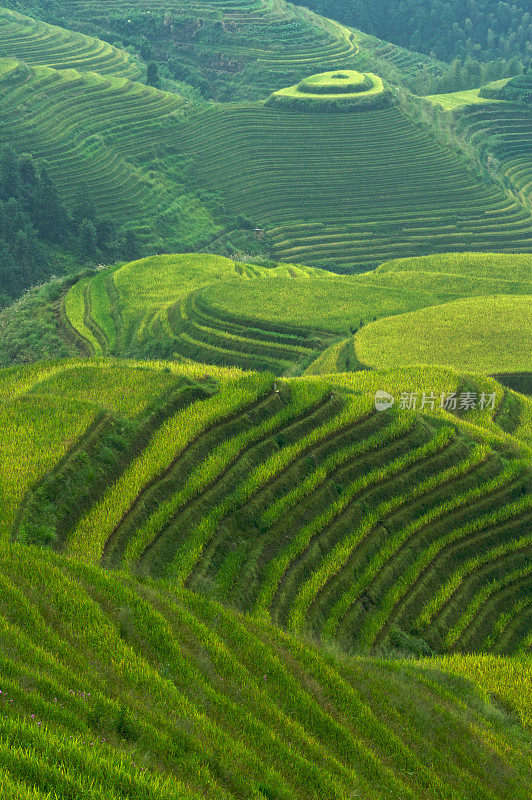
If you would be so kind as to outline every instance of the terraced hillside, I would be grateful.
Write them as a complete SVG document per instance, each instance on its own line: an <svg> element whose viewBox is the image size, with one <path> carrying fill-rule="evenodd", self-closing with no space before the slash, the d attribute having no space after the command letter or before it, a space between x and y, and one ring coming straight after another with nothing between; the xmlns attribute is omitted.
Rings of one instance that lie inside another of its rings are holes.
<svg viewBox="0 0 532 800"><path fill-rule="evenodd" d="M127 264L117 269L105 270L79 281L68 291L61 304L63 331L67 338L75 337L79 347L87 353L96 355L119 354L138 354L171 356L177 359L254 369L269 369L278 374L289 371L302 362L311 360L336 337L335 332L320 330L312 325L286 325L282 323L258 322L246 318L231 320L213 314L199 302L199 290L205 285L221 282L248 282L263 278L267 281L295 283L309 281L320 272L309 268L282 265L273 269L238 263L218 256L198 255L156 257Z"/></svg>
<svg viewBox="0 0 532 800"><path fill-rule="evenodd" d="M526 107L508 102L499 103L464 109L456 115L457 130L477 147L483 156L488 167L502 175L504 182L528 207L532 209L532 115Z"/></svg>
<svg viewBox="0 0 532 800"><path fill-rule="evenodd" d="M347 374L328 381L301 379L276 382L272 376L171 365L73 361L8 371L2 374L2 444L2 490L9 503L3 514L3 542L9 537L28 543L47 544L85 562L126 567L147 576L162 577L276 622L290 630L336 641L346 650L372 650L403 642L422 650L518 652L527 649L530 581L530 474L525 437L530 437L531 411L524 398L514 402L494 380L437 371ZM374 391L400 389L437 394L421 413L410 409L375 412ZM466 389L491 400L468 411L447 412L439 408L440 393L456 392L459 400Z"/></svg>
<svg viewBox="0 0 532 800"><path fill-rule="evenodd" d="M368 269L390 258L454 250L530 251L531 218L529 212L494 186L488 186L471 175L461 159L434 142L428 133L414 125L397 107L342 114L298 111L248 105L232 108L214 109L193 115L176 138L179 148L196 159L198 174L203 181L225 197L229 209L249 215L267 231L277 258L344 271Z"/></svg>
<svg viewBox="0 0 532 800"><path fill-rule="evenodd" d="M138 78L141 74L141 69L130 54L98 39L48 24L2 7L0 7L0 57L14 58L34 66L46 66L58 69L75 69L83 72L92 71L117 77Z"/></svg>
<svg viewBox="0 0 532 800"><path fill-rule="evenodd" d="M199 69L206 78L215 97L221 100L233 99L236 92L247 98L267 95L283 77L296 79L310 73L352 64L361 59L355 33L343 25L281 0L245 0L241 2L214 2L175 0L164 4L156 0L136 2L85 0L70 0L61 10L69 26L92 30L127 29L125 18L140 20L140 29L163 60L177 56L185 68Z"/></svg>
<svg viewBox="0 0 532 800"><path fill-rule="evenodd" d="M181 98L125 79L67 69L57 70L47 67L28 67L10 59L0 59L0 144L11 144L21 153L30 152L38 159L46 160L51 175L66 201L73 208L85 192L95 205L100 216L135 227L152 248L173 242L189 246L203 242L221 231L209 213L185 183L186 177L173 148L183 105Z"/></svg>
<svg viewBox="0 0 532 800"><path fill-rule="evenodd" d="M426 69L432 74L440 74L446 65L433 58L398 47L282 0L240 0L236 2L223 2L172 0L164 4L156 0L144 0L133 2L90 0L71 0L59 9L48 6L41 9L47 18L73 28L100 33L105 39L110 34L119 39L129 32L133 38L140 35L162 63L177 56L184 71L192 74L199 69L202 76L202 88L217 100L250 99L267 96L274 87L298 80L312 72L351 67L369 70L373 68L392 82L412 85Z"/></svg>
<svg viewBox="0 0 532 800"><path fill-rule="evenodd" d="M515 91L511 88L517 79L505 79L474 90L431 96L425 98L448 111L455 135L473 147L483 168L496 177L530 209L532 205L532 117L526 99L526 76L522 76L516 85Z"/></svg>
<svg viewBox="0 0 532 800"><path fill-rule="evenodd" d="M0 564L1 793L9 800L91 798L161 800L264 800L317 800L324 797L341 800L358 795L376 800L394 796L432 800L526 800L528 775L525 755L520 752L529 739L516 714L477 685L446 673L441 667L362 659L348 661L321 653L265 623L235 614L185 590L168 592L165 587L85 566L18 545L1 549ZM525 664L516 666L516 680L500 682L502 696L527 678ZM444 753L440 741L449 742Z"/></svg>
<svg viewBox="0 0 532 800"><path fill-rule="evenodd" d="M408 259L386 263L372 273L341 277L323 270L286 265L266 268L209 255L164 256L134 262L115 269L104 270L75 282L61 302L62 335L69 341L75 341L83 353L99 355L156 355L251 369L268 369L276 374L300 372L328 346L345 348L345 337L370 320L433 306L460 298L492 296L496 294L522 296L530 292L530 257L526 255L449 254L444 256ZM345 369L356 368L357 362L351 346L351 364L345 363ZM521 345L514 347L516 357L520 356ZM473 360L465 368L475 369Z"/></svg>

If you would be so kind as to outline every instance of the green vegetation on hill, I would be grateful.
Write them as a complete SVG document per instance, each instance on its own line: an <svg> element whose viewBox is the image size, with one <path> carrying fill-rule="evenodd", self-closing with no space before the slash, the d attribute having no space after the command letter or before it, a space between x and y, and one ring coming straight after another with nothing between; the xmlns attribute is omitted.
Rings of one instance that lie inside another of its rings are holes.
<svg viewBox="0 0 532 800"><path fill-rule="evenodd" d="M121 0L71 0L67 3L50 3L32 12L65 27L80 29L101 37L120 47L127 46L136 49L144 60L158 63L163 76L176 81L184 81L196 86L207 95L222 100L266 96L273 86L285 83L290 79L297 80L307 74L337 67L348 67L357 61L359 52L354 33L340 24L280 0L247 0L239 3L204 0L172 0L163 4L155 0L128 2Z"/></svg>
<svg viewBox="0 0 532 800"><path fill-rule="evenodd" d="M0 6L0 55L7 56L34 66L46 66L58 69L75 69L81 71L94 71L103 75L108 74L118 77L137 78L141 76L141 69L130 54L98 39L50 25L4 8Z"/></svg>
<svg viewBox="0 0 532 800"><path fill-rule="evenodd" d="M81 560L131 568L145 575L159 576L272 620L296 632L307 632L351 650L378 650L385 646L425 653L435 650L516 652L526 647L526 599L530 578L530 472L524 457L531 415L525 406L505 415L508 394L492 379L434 371L353 374L326 381L300 378L276 383L272 376L194 366L72 361L8 370L1 375L3 447L1 486L7 501L2 520L2 538L51 545ZM376 413L372 399L377 388L394 391L404 391L493 393L492 404L457 414L426 406L422 412L399 409ZM513 615L502 628L498 619L513 608Z"/></svg>
<svg viewBox="0 0 532 800"><path fill-rule="evenodd" d="M3 550L0 559L0 671L1 743L0 792L10 800L120 799L157 800L293 800L344 799L354 794L378 800L393 796L431 800L523 800L527 797L527 763L520 751L529 739L511 709L462 677L454 677L439 666L366 659L347 660L324 654L267 624L235 613L189 592L82 565L18 545ZM516 680L526 678L525 664L516 667Z"/></svg>
<svg viewBox="0 0 532 800"><path fill-rule="evenodd" d="M196 173L202 182L224 196L228 210L236 214L247 214L266 230L278 259L345 271L361 271L395 257L462 250L530 252L531 214L497 187L483 183L469 171L463 159L435 142L428 131L414 125L397 106L348 114L296 111L248 105L239 107L211 109L194 114L179 130L176 141L180 151L196 159Z"/></svg>
<svg viewBox="0 0 532 800"><path fill-rule="evenodd" d="M508 61L519 54L525 61L530 59L529 29L530 21L529 7L526 0L517 0L511 3L494 3L489 0L468 0L464 2L454 2L450 0L427 0L421 3L416 0L386 0L376 3L366 0L307 0L306 5L319 13L323 13L394 43L448 61L460 59L472 62L472 68L478 68L478 59L485 62L492 62L499 57Z"/></svg>
<svg viewBox="0 0 532 800"><path fill-rule="evenodd" d="M31 294L0 315L0 363L7 364L75 354L161 357L269 371L279 374L299 374L325 350L324 361L315 362L310 371L321 373L361 368L348 336L373 320L438 305L463 298L530 294L531 257L525 254L493 254L467 253L400 259L385 263L372 272L343 277L323 270L285 264L260 266L210 255L159 256L87 273L64 282L56 281Z"/></svg>
<svg viewBox="0 0 532 800"><path fill-rule="evenodd" d="M226 230L249 224L225 215L217 198L207 198L204 203L198 196L198 186L176 148L176 137L183 112L183 100L177 96L119 78L91 73L81 73L71 69L54 70L48 67L20 68L18 62L0 58L0 144L11 143L18 153L32 152L37 159L45 161L64 202L71 209L79 203L80 196L85 197L99 217L130 229L127 251L130 258L144 251L196 248L209 242Z"/></svg>
<svg viewBox="0 0 532 800"><path fill-rule="evenodd" d="M425 57L281 0L10 0L0 12L0 306L52 272L61 276L26 291L0 312L0 393L0 800L386 800L528 800L530 788L532 523L531 251L529 80L516 56L529 18L503 4L479 22L478 3L431 0L416 10L417 39L445 24L447 39ZM389 13L408 28L412 2L401 0ZM407 89L431 94L488 83L483 89L416 99ZM482 40L490 51L506 50L501 61L480 64ZM453 49L469 56L448 66L435 58ZM459 21L467 5L466 42Z"/></svg>
<svg viewBox="0 0 532 800"><path fill-rule="evenodd" d="M352 70L346 70L339 72L329 72L311 76L301 81L297 85L276 91L270 97L268 101L269 105L281 106L306 110L311 109L326 111L351 111L388 105L390 97L389 92L384 89L382 80L379 76L369 73L362 73Z"/></svg>
<svg viewBox="0 0 532 800"><path fill-rule="evenodd" d="M513 81L501 80L470 91L430 96L425 99L449 113L435 112L429 122L445 132L444 139L464 150L477 162L479 169L487 180L496 180L507 190L513 193L528 209L532 208L532 128L529 110L526 105L526 76L522 76L515 85L519 87L514 91L506 88L513 85Z"/></svg>
<svg viewBox="0 0 532 800"><path fill-rule="evenodd" d="M417 364L431 364L484 373L532 372L532 342L530 334L530 321L532 317L532 296L512 296L498 295L494 297L470 298L378 320L360 330L355 339L355 350L358 357L364 364L379 368Z"/></svg>

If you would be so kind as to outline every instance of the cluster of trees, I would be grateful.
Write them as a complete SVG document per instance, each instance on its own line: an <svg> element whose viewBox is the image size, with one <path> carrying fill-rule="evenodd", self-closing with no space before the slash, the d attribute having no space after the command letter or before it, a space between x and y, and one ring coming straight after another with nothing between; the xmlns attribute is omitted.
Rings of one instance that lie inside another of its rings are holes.
<svg viewBox="0 0 532 800"><path fill-rule="evenodd" d="M529 63L532 50L532 17L529 0L512 0L508 2L493 0L382 0L378 3L368 0L304 0L304 5L316 11L394 43L448 62L457 59L463 62L469 56L481 62L503 59L507 61L517 55L525 64Z"/></svg>
<svg viewBox="0 0 532 800"><path fill-rule="evenodd" d="M48 278L53 274L74 270L81 264L93 263L103 258L134 257L138 254L134 233L118 231L111 221L99 218L94 206L83 192L70 212L62 201L45 165L37 163L31 154L18 155L10 146L0 149L0 308L28 288Z"/></svg>
<svg viewBox="0 0 532 800"><path fill-rule="evenodd" d="M436 74L427 67L423 67L418 75L410 81L409 88L421 95L451 92L475 88L498 79L522 75L524 67L523 62L517 56L507 61L500 59L488 62L481 62L469 56L463 61L455 58L448 67Z"/></svg>

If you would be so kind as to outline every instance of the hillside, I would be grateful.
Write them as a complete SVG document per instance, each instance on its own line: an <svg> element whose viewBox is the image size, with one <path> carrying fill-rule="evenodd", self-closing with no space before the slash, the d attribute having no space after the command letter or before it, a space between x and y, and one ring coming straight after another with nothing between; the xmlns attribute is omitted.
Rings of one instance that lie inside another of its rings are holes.
<svg viewBox="0 0 532 800"><path fill-rule="evenodd" d="M81 565L25 547L12 546L0 555L1 727L0 792L11 800L62 800L66 797L151 800L265 800L316 800L325 796L339 800L357 795L378 800L391 796L445 800L526 800L527 765L519 751L529 740L507 703L460 677L449 675L440 667L363 659L347 660L321 653L265 623L233 613L186 590L167 592L163 586ZM502 697L527 676L524 663L512 683L501 682Z"/></svg>
<svg viewBox="0 0 532 800"><path fill-rule="evenodd" d="M11 57L34 66L46 66L58 69L76 69L82 71L92 71L117 77L138 78L141 74L141 69L133 57L125 51L114 47L103 41L33 19L22 14L0 7L0 56Z"/></svg>
<svg viewBox="0 0 532 800"><path fill-rule="evenodd" d="M512 252L530 251L531 214L502 191L475 178L461 158L436 143L427 131L415 125L398 107L343 113L291 110L249 105L231 108L211 109L192 115L175 137L181 151L197 159L197 173L202 182L224 196L228 208L235 214L247 214L265 229L277 259L344 271L359 271L400 256L466 250Z"/></svg>
<svg viewBox="0 0 532 800"><path fill-rule="evenodd" d="M530 320L532 316L532 297L498 295L491 298L474 298L456 301L374 322L358 333L355 340L355 350L362 363L382 368L424 363L488 373L532 371L532 338L530 334Z"/></svg>
<svg viewBox="0 0 532 800"><path fill-rule="evenodd" d="M19 153L31 152L37 159L44 160L65 202L72 206L85 194L100 216L134 229L140 246L154 248L179 242L181 247L199 244L224 231L196 195L186 167L175 151L175 136L184 103L180 98L123 78L105 77L93 72L81 73L73 69L55 70L49 67L27 67L9 59L0 59L0 144L11 143Z"/></svg>
<svg viewBox="0 0 532 800"><path fill-rule="evenodd" d="M457 254L387 262L372 273L341 277L323 270L286 265L268 268L236 263L219 257L190 255L151 258L101 272L76 283L66 294L60 308L65 338L73 330L81 350L96 355L140 355L184 357L195 361L253 369L268 369L277 374L299 370L337 339L341 339L372 320L437 305L460 298L530 294L530 257L522 255ZM475 370L475 364L462 361L461 367Z"/></svg>
<svg viewBox="0 0 532 800"><path fill-rule="evenodd" d="M293 101L283 90L292 79L305 81L320 70L356 67L372 77L373 88L339 119L330 104L323 110L326 94L308 103L318 110L266 107L260 103L204 106L184 78L156 78L173 91L164 91L129 80L127 76L142 77L140 62L123 49L3 10L0 46L0 145L9 142L19 154L29 152L48 162L50 173L68 205L84 192L99 216L132 231L132 254L207 249L222 253L266 253L277 259L350 272L374 267L388 258L454 250L517 252L529 250L530 214L520 203L527 200L526 118L521 110L521 132L516 132L513 107L505 104L506 134L482 156L483 139L477 143L481 159L510 159L503 164L520 194L516 200L494 184L488 169L483 181L473 173L467 161L434 141L430 128L416 125L397 105L390 105L391 94L381 78L402 81L401 76L389 71L375 51L357 50L356 33L295 7L267 3L250 14L233 10L218 17L199 7L198 14L206 14L205 25L178 24L169 11L167 20L141 12L132 18L156 23L168 33L173 26L191 36L193 50L213 55L212 43L205 31L213 26L236 47L241 27L249 51L254 32L272 59L270 15L286 32L275 37L284 54L271 77L259 70L265 82L260 95ZM329 56L313 60L308 53L324 44L317 34L338 39L324 46ZM349 59L338 56L342 41L348 47ZM292 48L299 67L286 66ZM250 233L254 226L264 230L258 238ZM84 8L88 19L99 5ZM83 8L76 3L68 5L71 12ZM478 137L470 133L475 149ZM176 46L180 35L170 36ZM225 65L224 76L233 74Z"/></svg>
<svg viewBox="0 0 532 800"><path fill-rule="evenodd" d="M275 88L299 80L309 74L339 68L374 69L390 80L412 86L425 71L438 76L446 66L436 59L396 47L328 18L330 14L320 16L303 7L280 0L241 0L234 2L173 0L163 4L155 0L128 2L121 0L70 0L65 4L52 0L13 0L19 10L64 27L99 37L116 45L139 51L143 59L156 63L163 81L185 82L195 87L207 97L226 102L264 98Z"/></svg>
<svg viewBox="0 0 532 800"><path fill-rule="evenodd" d="M529 800L532 781L532 359L532 180L528 12L523 1L435 0L370 3L365 0L308 0L314 10L282 0L0 0L0 246L0 800Z"/></svg>
<svg viewBox="0 0 532 800"><path fill-rule="evenodd" d="M473 150L480 167L489 178L495 177L503 186L513 192L525 206L532 209L532 120L530 114L530 87L525 75L510 81L506 80L498 81L470 91L430 96L426 99L448 112L442 122L451 128L455 136Z"/></svg>
<svg viewBox="0 0 532 800"><path fill-rule="evenodd" d="M73 361L15 369L2 373L2 489L4 500L1 537L53 547L85 562L127 567L143 575L161 576L261 616L265 614L291 630L338 641L344 649L377 650L396 641L410 647L437 650L515 652L526 647L527 595L530 577L530 476L525 439L530 436L530 406L520 406L493 380L446 372L363 373L326 380L304 379L275 382L272 376L194 366ZM436 394L423 411L398 408L376 413L373 398L377 389L398 393L405 390ZM466 391L491 399L455 413L439 409L439 395ZM501 628L502 615L513 610Z"/></svg>

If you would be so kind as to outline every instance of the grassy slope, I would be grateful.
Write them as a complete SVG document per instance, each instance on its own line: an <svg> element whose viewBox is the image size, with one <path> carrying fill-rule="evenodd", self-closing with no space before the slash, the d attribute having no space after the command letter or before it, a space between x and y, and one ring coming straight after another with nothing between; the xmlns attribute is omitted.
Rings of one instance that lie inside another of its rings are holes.
<svg viewBox="0 0 532 800"><path fill-rule="evenodd" d="M464 800L525 800L528 773L525 758L519 751L527 744L527 735L495 701L461 678L451 678L438 668L364 659L350 661L323 654L265 623L243 617L183 590L169 592L165 587L70 562L20 546L2 550L0 557L0 682L2 694L0 797L12 799L129 798L167 800L245 800L345 799L357 794L373 800L389 797Z"/></svg>
<svg viewBox="0 0 532 800"><path fill-rule="evenodd" d="M35 67L28 73L17 75L15 62L3 58L0 62L0 106L2 110L0 142L10 142L21 152L32 152L37 158L46 160L55 182L66 200L75 204L82 188L86 188L100 215L137 227L154 248L162 235L167 242L183 240L189 245L221 232L200 202L189 195L184 172L173 152L173 140L182 106L181 98L124 79L66 69L58 71L47 67Z"/></svg>
<svg viewBox="0 0 532 800"><path fill-rule="evenodd" d="M316 272L313 281L297 281L257 279L245 282L217 283L202 290L201 298L213 311L301 325L310 319L316 326L342 334L348 334L350 325L357 326L362 318L366 323L376 317L387 316L464 297L499 294L526 294L530 287L531 256L526 255L480 254L467 253L438 255L388 261L370 273L353 276L337 277L326 272Z"/></svg>
<svg viewBox="0 0 532 800"><path fill-rule="evenodd" d="M449 113L456 134L474 148L483 167L496 174L505 186L512 190L528 208L532 208L532 168L531 164L532 138L532 128L529 109L525 97L526 85L524 76L523 81L524 89L522 98L517 90L513 95L507 88L514 84L507 79L497 81L475 90L428 97L426 99L442 107Z"/></svg>
<svg viewBox="0 0 532 800"><path fill-rule="evenodd" d="M420 72L420 58L432 70L439 71L441 63L393 46L304 9L280 0L244 0L236 4L204 1L171 0L163 5L157 0L128 3L116 0L103 3L96 0L71 0L62 11L67 24L75 28L106 32L114 28L123 35L125 25L118 20L139 14L146 19L142 28L157 58L162 62L177 55L187 70L200 71L204 79L203 89L218 100L249 99L268 96L273 87L297 81L310 74L338 68L374 69L389 80L399 83Z"/></svg>
<svg viewBox="0 0 532 800"><path fill-rule="evenodd" d="M373 322L357 334L355 341L355 351L362 362L375 367L386 368L416 364L431 364L476 372L490 373L532 371L530 321L532 314L532 297L499 295L494 297L476 298L460 300Z"/></svg>
<svg viewBox="0 0 532 800"><path fill-rule="evenodd" d="M6 371L1 380L6 401L0 419L14 445L10 459L3 460L2 481L8 501L2 538L5 546L10 533L27 542L48 543L86 561L129 567L145 575L163 576L261 616L268 615L285 627L339 643L342 648L372 650L391 645L428 651L424 639L436 650L516 652L526 647L526 636L530 505L526 495L529 479L524 440L531 422L504 411L508 396L494 380L443 372L363 373L319 381L294 379L275 385L272 376L194 367L80 361ZM455 416L439 411L374 413L373 398L376 388L399 389L494 392L493 408ZM11 421L13 408L30 421L38 416L40 432L33 461L22 456L24 445ZM79 409L87 408L87 424L99 413L99 427L80 445ZM41 409L54 406L55 418L49 421ZM16 493L11 490L12 475L19 475Z"/></svg>
<svg viewBox="0 0 532 800"><path fill-rule="evenodd" d="M435 143L427 132L418 128L396 107L345 114L299 111L248 105L239 107L211 109L194 115L183 127L177 141L181 149L196 159L199 178L225 197L228 209L249 215L266 229L278 258L345 271L359 271L395 257L464 250L530 251L530 215L500 190L483 184L469 172L463 160Z"/></svg>
<svg viewBox="0 0 532 800"><path fill-rule="evenodd" d="M76 69L80 71L94 71L104 75L108 74L117 77L138 78L141 74L141 70L131 55L127 52L95 38L71 31L36 20L0 6L0 52L3 57L10 57L34 66L46 66L58 69Z"/></svg>
<svg viewBox="0 0 532 800"><path fill-rule="evenodd" d="M159 256L101 271L74 284L61 305L65 346L75 330L84 353L126 355L159 355L230 366L270 370L277 374L299 372L331 344L339 357L344 348L334 343L375 318L387 317L468 297L488 297L497 294L524 295L529 291L530 257L526 255L480 254L469 253L405 259L387 262L371 273L341 277L322 270L289 265L266 268L209 255ZM316 364L315 371L326 372L356 368L356 356L351 346L340 360ZM10 314L10 329L16 326L17 313Z"/></svg>

